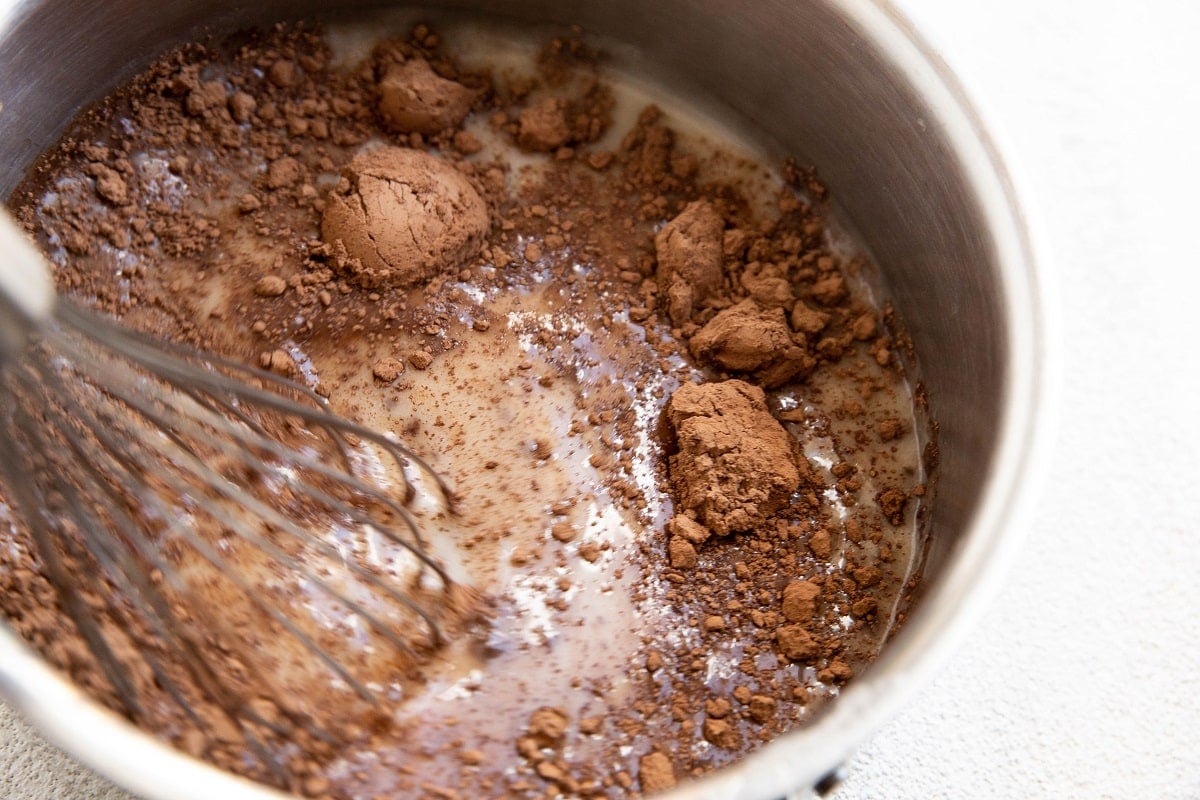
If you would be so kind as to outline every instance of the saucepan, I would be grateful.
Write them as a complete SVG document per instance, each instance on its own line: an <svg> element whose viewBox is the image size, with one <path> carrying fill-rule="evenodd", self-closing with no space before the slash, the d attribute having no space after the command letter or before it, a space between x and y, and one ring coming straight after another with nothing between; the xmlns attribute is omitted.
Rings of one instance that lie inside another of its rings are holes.
<svg viewBox="0 0 1200 800"><path fill-rule="evenodd" d="M932 419L937 421L936 495L926 509L924 575L905 624L877 660L808 726L701 780L682 784L669 797L770 800L834 784L838 766L930 677L971 625L1021 531L1019 511L1033 486L1051 384L1046 292L1027 210L990 130L931 47L888 0L451 0L425 4L433 11L494 15L516 23L579 24L590 33L623 43L667 85L724 109L778 153L817 165L846 220L869 250L912 341ZM72 116L168 48L200 33L295 17L361 12L387 3L323 0L248 2L244 0L28 0L0 6L0 194L7 196L38 153L52 145ZM0 693L46 736L84 763L140 796L160 800L263 800L280 795L174 751L91 701L0 626Z"/></svg>

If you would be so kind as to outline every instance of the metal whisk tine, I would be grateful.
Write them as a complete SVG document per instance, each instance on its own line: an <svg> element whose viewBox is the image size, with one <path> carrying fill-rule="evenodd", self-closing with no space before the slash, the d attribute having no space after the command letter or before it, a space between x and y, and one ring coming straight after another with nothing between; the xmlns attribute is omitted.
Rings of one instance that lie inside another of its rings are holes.
<svg viewBox="0 0 1200 800"><path fill-rule="evenodd" d="M276 510L224 480L190 452L184 461L177 464L218 494L330 558L338 558L338 553L333 546L312 537L310 533ZM357 613L400 649L411 653L411 648L374 615L320 578L311 575L310 580L325 592ZM344 565L357 576L372 582L379 589L419 614L428 625L435 642L441 639L436 622L422 609L405 596L377 578L373 573L351 561ZM120 399L146 417L150 422L163 429L182 429L186 433L194 435L201 433L187 417L181 415L173 421L154 412L144 403L129 395ZM267 552L285 566L300 571L304 569L302 564L253 530L242 530L242 537ZM234 515L219 506L208 509L209 513L229 527L238 528L238 521ZM202 552L212 553L208 545L185 530L191 545ZM188 485L169 474L162 477L181 493L186 492ZM311 496L319 499L332 497L315 488L307 487ZM440 577L447 579L444 572L425 554L422 559L437 570ZM249 458L244 452L231 447L230 452L239 457ZM339 502L335 508L354 513L349 507ZM412 544L396 538L410 550L416 552ZM318 463L307 465L326 473ZM148 445L159 449L157 442Z"/></svg>
<svg viewBox="0 0 1200 800"><path fill-rule="evenodd" d="M8 435L11 454L0 462L0 487L32 544L29 549L118 701L133 718L160 716L171 703L214 742L240 741L277 783L291 786L286 746L299 732L330 745L336 740L317 711L336 725L343 708L305 706L287 679L319 666L355 702L376 702L376 683L390 683L446 638L443 623L464 624L470 615L444 567L427 551L420 525L408 507L419 486L435 485L448 512L454 513L454 492L432 468L397 440L336 416L315 392L275 374L157 340L56 298L41 253L0 213L0 403L0 432ZM363 561L369 543L384 547L378 563Z"/></svg>
<svg viewBox="0 0 1200 800"><path fill-rule="evenodd" d="M419 547L420 529L409 510L350 472L336 470L314 457L310 457L276 441L255 422L242 431L220 412L235 414L239 422L246 418L229 399L214 393L198 394L193 387L181 387L188 396L206 398L201 404L209 413L202 419L217 432L232 438L237 435L240 446L228 448L225 452L247 460L254 458L246 453L246 445L287 460L309 472L328 478L383 505L403 520L414 541L394 536L394 532L385 527L381 532L397 543L408 548L442 579L446 578L441 566ZM439 475L425 462L388 438L332 415L322 409L286 407L287 413L302 417L303 423L328 431L331 439L341 450L345 445L345 434L357 435L378 445L388 453L400 468L411 462L433 478L448 505L454 493ZM224 389L234 391L249 401L257 402L260 397L257 389L240 384L221 384ZM137 404L143 413L150 413L150 404L138 397L138 387L131 387L120 401L130 405ZM200 416L181 413L169 404L162 404L161 411L178 413L177 420L186 423L200 421ZM153 421L164 431L174 431L177 423L160 416ZM105 391L112 392L114 387L101 376L91 379ZM360 523L368 524L366 516L343 503L340 511L358 514ZM402 470L395 476L408 484ZM305 487L317 496L320 488ZM114 347L113 341L104 341L105 347ZM325 499L335 502L331 495L324 494ZM272 395L272 404L279 399ZM205 355L204 364L211 359ZM283 381L275 375L272 380Z"/></svg>
<svg viewBox="0 0 1200 800"><path fill-rule="evenodd" d="M373 696L338 662L278 610L259 600L253 586L239 577L234 569L200 537L193 536L184 526L180 532L194 549L238 586L259 609L281 625L366 700L374 702ZM99 422L94 422L93 432L102 449L89 448L72 440L77 454L89 464L106 463L125 484L131 485L138 477L125 465L130 462L144 471L149 471L154 465L144 460L146 452L142 446L123 446ZM173 614L160 596L133 565L125 573L139 584L138 595L151 604L154 613L146 616L162 620L167 630L161 632L187 649L195 661L203 660L193 650L190 638L182 635ZM174 572L157 554L143 535L139 535L132 520L121 512L127 523L119 527L126 535L126 546L131 546L181 591L185 591ZM114 494L110 476L107 480L92 465L86 471L95 478L96 486L113 501L112 513L119 512L122 499ZM140 499L165 519L170 510L153 494ZM107 535L103 525L96 525L92 530L93 542L101 546ZM75 412L85 419L90 419L94 411L85 407L76 407ZM179 437L168 433L173 442L180 442ZM177 486L181 491L187 486L180 482Z"/></svg>
<svg viewBox="0 0 1200 800"><path fill-rule="evenodd" d="M75 457L82 471L75 476L90 486L94 495L108 502L104 506L113 519L116 531L122 535L122 544L137 551L140 556L169 579L175 576L169 571L163 571L166 565L124 509L124 499L114 493L111 477L104 475L97 465L108 461L108 454L95 448L85 437L67 436L62 439ZM48 424L65 431L70 420L92 427L97 433L97 440L102 442L110 436L89 407L69 402L65 410L52 402L42 406ZM109 535L109 529L97 521L83 528L101 539ZM61 386L61 378L55 372L43 370L40 379L46 383ZM110 466L122 472L127 479L133 475L120 463L114 463ZM59 394L60 399L70 398L66 392ZM56 478L61 480L63 473L57 473ZM152 498L148 504L155 504Z"/></svg>
<svg viewBox="0 0 1200 800"><path fill-rule="evenodd" d="M67 327L83 332L94 341L101 342L181 391L190 392L202 390L219 403L224 403L223 397L237 397L248 403L295 416L309 426L326 432L341 449L346 446L346 436L354 436L378 445L401 467L411 463L435 483L444 501L453 510L454 492L444 478L423 459L401 443L372 429L327 412L322 398L312 390L278 375L208 353L201 356L187 347L158 341L67 304L61 304L56 314ZM250 381L263 383L283 392L291 393L311 403L311 408L290 400L282 394L256 387ZM207 368L199 376L192 361L199 358Z"/></svg>
<svg viewBox="0 0 1200 800"><path fill-rule="evenodd" d="M227 419L198 412L188 416L167 405L156 410L153 403L142 399L120 384L109 384L104 388L119 402L140 414L158 430L170 431L186 440L204 436L206 425L228 436L218 439L221 454L240 460L245 465L261 466L261 462L244 445L248 443L274 456L287 455L283 447L268 439L253 436L237 445L232 444L232 437L239 432L227 428ZM338 560L340 555L332 545L317 538L286 516L216 473L195 452L182 450L175 454L174 465L237 508L246 510L327 558ZM220 504L206 509L209 514L229 528L241 528L241 537L268 553L282 565L300 574L306 573L304 565L253 529L240 525L238 517ZM411 647L367 609L307 570L314 585L355 612L395 646L412 655ZM372 583L375 588L417 612L426 623L435 642L441 639L436 621L406 596L355 562L348 561L343 565L356 576ZM369 518L316 487L300 483L291 485L363 525L376 525ZM321 463L307 457L292 454L289 461L305 470L338 480L360 491L370 492L365 484L338 474ZM221 570L227 569L219 555L201 538L185 528L180 531L194 548ZM411 542L393 535L392 539L414 554L444 581L448 579L441 567ZM173 472L160 477L182 496L192 487ZM289 625L289 630L328 664L335 663L309 639ZM172 454L163 443L151 440L139 444L168 459ZM356 684L356 690L364 697L368 696L366 690ZM348 674L339 669L340 676L353 683Z"/></svg>
<svg viewBox="0 0 1200 800"><path fill-rule="evenodd" d="M214 712L231 722L247 748L280 783L288 784L288 767L268 739L288 740L298 729L328 744L335 740L320 722L292 710L285 694L272 697L279 714L267 719L248 702L271 675L244 673L237 687L223 674L222 659L239 658L239 632L197 617L181 603L200 587L220 584L238 592L240 613L260 615L364 702L375 703L377 696L333 647L322 623L304 622L299 608L275 602L276 593L297 586L330 599L361 634L386 643L411 661L444 641L441 599L454 587L444 567L425 550L419 524L405 504L415 487L405 470L420 469L451 504L453 493L441 478L400 443L329 414L318 396L281 378L172 345L156 352L155 342L60 301L51 320L42 323L22 358L0 359L0 391L9 408L0 413L15 452L1 463L0 483L34 543L35 557L119 702L134 719L162 713L146 706L147 681L201 729ZM391 462L398 499L355 471L359 464ZM366 534L397 548L379 565L360 562ZM310 514L350 533L347 551L304 521ZM236 558L250 552L274 589L240 573ZM196 555L184 576L177 565L187 551ZM131 673L129 658L141 660L144 678ZM403 585L392 576L396 569L414 571Z"/></svg>
<svg viewBox="0 0 1200 800"><path fill-rule="evenodd" d="M95 620L80 596L70 575L62 563L52 540L53 535L39 525L32 525L30 529L37 553L49 580L55 584L67 612L123 704L134 714L140 714L142 710L137 698L137 693ZM26 508L36 508L44 505L29 479L5 459L0 459L3 464L4 482L18 504Z"/></svg>
<svg viewBox="0 0 1200 800"><path fill-rule="evenodd" d="M401 444L373 430L328 413L321 405L324 401L312 391L278 376L205 354L202 361L205 367L222 368L294 391L318 406L311 408L288 403L285 399L208 369L204 370L203 381L192 376L190 384L178 379L180 374L191 376L195 366L173 362L163 367L163 354L154 351L154 345L136 333L123 330L109 321L83 314L77 309L65 306L62 315L71 325L87 332L89 337L122 356L147 367L162 366L162 374L155 375L218 414L214 419L219 419L222 411L247 424L247 431L238 431L244 438L274 455L282 455L282 449L257 423L247 417L230 398L275 409L297 417L311 430L315 428L325 433L340 452L345 468L341 473L314 459L302 458L295 452L286 453L289 459L301 463L308 470L344 484L365 496L378 495L378 490L353 475L347 436L353 436L369 442L385 452L397 466L396 476L401 482L406 501L411 499L414 490L405 473L405 467L411 463L435 483L449 513L455 513L453 490L432 466ZM440 566L421 550L420 527L407 509L388 496L374 497L401 519L419 547L395 535L388 527L379 531L394 542L409 548L442 578L446 578ZM179 357L198 358L196 353L174 344L170 352Z"/></svg>
<svg viewBox="0 0 1200 800"><path fill-rule="evenodd" d="M129 552L101 532L103 528L98 523L89 542L92 547L91 553L125 597L138 606L148 624L161 641L173 641L178 638L173 621L160 595L146 578L145 574L129 561ZM163 688L194 722L200 721L179 688L148 647L143 647L138 655L151 671L157 684ZM78 519L86 519L88 515L84 504L77 499L72 500L73 512ZM134 715L143 714L135 698L123 698ZM124 528L129 520L118 519L117 524Z"/></svg>
<svg viewBox="0 0 1200 800"><path fill-rule="evenodd" d="M413 537L411 541L397 535L386 525L382 531L389 539L407 549L443 580L448 579L440 564L428 556L421 547L419 527L415 519L408 510L389 498L381 496L375 499L401 519ZM340 473L315 459L301 454L293 454L289 460L305 472L328 478L357 492L368 494L373 491L367 484L351 474ZM358 524L374 526L375 522L360 511L341 501L314 484L291 478L288 485L294 488L299 488L312 497L319 500ZM268 436L254 432L246 432L245 443L273 456L283 456L286 450ZM206 419L216 428L226 428L225 421L218 415ZM250 458L243 449L234 448L227 452L245 460ZM185 416L180 423L171 423L163 417L155 421L163 425L188 424L188 420Z"/></svg>
<svg viewBox="0 0 1200 800"><path fill-rule="evenodd" d="M84 522L89 552L98 561L129 602L135 603L144 620L153 628L156 634L186 656L183 663L196 682L208 687L207 692L235 722L241 704L208 665L204 657L171 610L169 604L147 579L144 568L129 559L131 547L178 589L183 590L174 572L164 563L122 508L127 499L114 493L113 478L128 486L138 478L126 465L126 458L145 471L153 466L144 462L140 448L118 450L119 444L95 416L92 407L70 402L68 415L60 414L55 404L46 405L48 420L63 430L70 417L90 427L102 448L95 448L79 437L66 437L66 442L78 459L83 473L74 473L95 500L98 495L115 529L124 534L119 544L109 532L111 528L86 509L94 504L80 500L73 485L56 477L56 487L69 498L72 512L68 517ZM256 601L253 587L238 578L212 549L202 542L194 542L216 567L232 575L242 590L263 611L285 627L367 701L375 699L352 675L277 610ZM85 614L76 621L89 631L89 645L109 655L101 660L104 672L132 714L141 715L142 711L120 665L90 617ZM165 690L194 718L194 712L147 647L139 653ZM57 389L56 396L62 400L72 397L58 373L43 370L44 384ZM141 499L165 518L167 510L156 496L149 495ZM53 545L46 540L54 535L42 532L43 551L55 559ZM57 540L68 548L77 549L73 540L64 535ZM104 475L96 466L99 462L107 465L113 474ZM286 733L278 725L258 720L278 733Z"/></svg>

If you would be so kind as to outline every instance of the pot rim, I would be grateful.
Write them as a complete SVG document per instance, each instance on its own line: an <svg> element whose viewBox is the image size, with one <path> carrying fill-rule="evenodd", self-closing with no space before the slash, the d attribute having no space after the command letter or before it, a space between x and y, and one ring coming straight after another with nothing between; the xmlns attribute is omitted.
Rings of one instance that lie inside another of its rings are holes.
<svg viewBox="0 0 1200 800"><path fill-rule="evenodd" d="M786 796L832 775L857 746L895 714L931 679L985 608L1020 543L1024 520L1046 459L1054 407L1058 339L1051 309L1058 307L1055 287L1045 274L1046 254L1031 203L1003 139L930 43L889 0L823 0L861 33L930 107L996 242L997 262L1003 275L1008 345L1004 394L994 462L971 523L938 579L872 668L856 679L808 725L783 735L732 765L658 796L666 800L710 798L749 800ZM290 796L183 754L96 702L32 652L14 633L0 624L0 695L46 738L95 771L148 800L208 800L216 796L248 800L282 800ZM0 6L0 29L11 27L34 6L33 0Z"/></svg>

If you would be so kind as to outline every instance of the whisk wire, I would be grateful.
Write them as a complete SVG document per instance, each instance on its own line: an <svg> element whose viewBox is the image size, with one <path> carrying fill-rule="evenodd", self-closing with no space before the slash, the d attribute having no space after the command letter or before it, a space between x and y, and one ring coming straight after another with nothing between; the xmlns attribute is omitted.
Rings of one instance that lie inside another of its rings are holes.
<svg viewBox="0 0 1200 800"><path fill-rule="evenodd" d="M442 476L425 460L405 446L374 430L328 412L324 399L310 389L278 375L208 353L201 355L186 346L157 340L67 303L59 303L56 315L65 326L82 332L94 341L104 344L156 376L181 389L203 388L213 397L240 396L245 402L297 417L307 424L341 436L351 435L379 445L403 467L406 462L412 463L435 483L442 498L453 513L455 493ZM263 389L231 377L222 370L267 383L284 392L293 392L313 403L315 407L309 408L288 399L281 394ZM198 358L212 368L197 371L192 361Z"/></svg>
<svg viewBox="0 0 1200 800"><path fill-rule="evenodd" d="M355 435L379 447L396 463L406 496L411 496L413 489L404 472L405 463L411 463L434 480L450 514L454 512L453 491L430 465L407 448L376 432L330 414L324 408L310 409L289 405L282 398L206 370L206 381L172 382L175 387L215 413L208 419L225 434L239 436L242 441L250 441L248 434L256 434L251 443L262 450L297 463L305 469L351 488L362 496L371 496L399 518L413 538L412 542L396 535L390 526L375 526L379 532L417 557L444 582L449 580L443 568L424 551L419 526L409 510L353 475L345 435ZM346 470L340 472L314 459L301 457L293 450L277 442L226 397L229 392L297 416L308 426L321 428L338 448L346 464ZM164 361L161 354L134 332L128 332L104 320L91 320L89 315L81 315L98 329L92 335L105 334L104 345L117 349L127 343L136 348L129 356L149 368ZM305 397L316 403L324 403L319 396L282 378L206 354L203 360L301 391ZM240 420L249 420L248 431L235 428L213 408L213 404ZM159 378L167 380L180 371L189 375L179 364L166 360L171 369L164 368ZM357 515L359 524L364 524L364 516L343 504L340 511ZM173 345L173 352L183 354L191 351ZM70 318L81 317L79 309L70 309ZM163 423L161 429L167 433L175 428ZM101 386L106 392L114 388L107 383ZM235 454L245 457L240 450Z"/></svg>
<svg viewBox="0 0 1200 800"><path fill-rule="evenodd" d="M147 623L162 642L175 641L186 650L191 651L190 643L181 640L174 626L167 620L173 620L161 598L140 570L132 564L127 550L115 546L107 537L101 536L91 541L96 548L90 552L122 592L129 598L139 598L150 605L151 613L144 614ZM183 708L193 723L199 723L199 718L175 682L162 666L148 642L140 641L139 656L150 670L157 685L163 688L177 705ZM71 504L78 519L91 519L99 529L99 521L90 515L73 491ZM143 714L135 696L123 692L121 699L135 716ZM106 675L112 683L115 672L123 675L113 663L105 664ZM130 630L130 637L141 640L142 636ZM124 526L126 521L118 519L117 524ZM119 518L124 513L116 512Z"/></svg>
<svg viewBox="0 0 1200 800"><path fill-rule="evenodd" d="M125 498L113 492L112 476L105 476L93 465L105 462L126 481L135 477L122 461L111 458L115 443L103 425L98 424L88 406L69 403L77 421L89 427L108 450L107 454L87 445L87 437L65 437L66 443L80 460L74 463L85 468L84 482L95 494L110 501L102 506L113 524L111 528L88 509L98 506L82 501L74 485L60 477L71 472L53 471L55 486L67 498L72 511L68 518L82 521L88 533L88 554L96 559L126 599L137 604L143 618L162 642L173 643L185 656L182 663L210 701L247 736L252 735L242 723L242 717L284 736L287 730L280 725L260 718L210 667L192 636L186 631L164 597L147 578L145 570L131 560L131 547L180 592L185 589L175 572L166 565L124 509ZM99 647L111 657L97 659L128 711L135 717L144 713L122 665L116 658L89 614L76 621L93 633L88 645ZM138 654L158 683L195 724L203 724L177 685L154 655L152 642L142 641ZM339 672L365 699L373 700L364 688L314 644L311 648L332 669ZM70 421L62 417L56 404L46 404L47 421L65 430ZM84 555L72 538L61 537L58 541L82 561ZM142 499L164 518L167 511L158 498L152 495ZM324 730L304 720L305 729L322 740L330 738ZM308 638L285 618L278 619L304 642ZM261 742L248 742L261 757L271 757ZM123 533L124 547L118 545L108 532L114 528ZM48 385L62 382L58 374L43 370ZM253 599L252 587L242 581L239 588ZM282 765L271 763L272 770L283 776ZM264 613L278 612L264 604L257 604ZM65 401L71 394L64 392L56 396ZM51 558L55 557L52 545L46 542ZM132 629L129 636L140 638Z"/></svg>
<svg viewBox="0 0 1200 800"><path fill-rule="evenodd" d="M48 534L39 526L34 525L31 531L36 550L49 579L57 589L67 612L123 703L136 714L142 712L135 689L119 666L119 662L75 587L75 582L64 566ZM6 459L1 459L6 486L14 493L16 502L26 509L39 507L27 477L19 473L18 469ZM17 424L28 422L21 410L15 408L12 413L18 418Z"/></svg>
<svg viewBox="0 0 1200 800"><path fill-rule="evenodd" d="M174 466L185 471L203 485L234 505L238 512L228 512L223 504L206 506L205 512L226 527L240 531L241 538L262 550L280 565L298 575L307 575L312 584L357 614L380 634L405 654L414 655L412 647L374 614L320 577L292 555L284 551L243 521L246 513L276 528L328 558L339 559L340 555L332 545L314 537L288 517L246 492L238 485L215 473L205 462L189 449L171 450L163 443L151 438L140 443L167 459L173 457ZM232 580L258 604L324 662L335 669L365 699L371 699L370 693L341 666L277 610L259 602L248 583L229 568L211 546L188 527L179 529L192 547ZM157 412L146 402L128 393L118 393L120 386L107 385L104 389L141 415L156 429L194 439L205 434L204 428L187 415L178 414L169 418ZM354 561L342 560L343 565L355 575L369 581L392 598L412 607L409 599ZM220 454L250 463L251 456L245 448L217 438ZM159 477L180 497L196 488L168 470ZM267 442L254 442L277 454L282 451ZM437 624L425 613L422 618L434 632ZM292 457L302 465L316 469L321 465ZM221 427L226 421L218 417L204 422ZM308 486L308 490L315 498L324 494Z"/></svg>
<svg viewBox="0 0 1200 800"><path fill-rule="evenodd" d="M168 580L179 594L187 590L178 574L161 559L144 535L139 535L135 524L122 512L123 498L114 493L112 481L126 485L135 485L136 475L125 465L132 460L142 471L149 472L156 465L146 461L143 449L124 447L108 432L108 427L95 421L92 409L82 407L75 409L80 417L93 423L91 429L104 451L94 449L84 450L78 440L72 437L70 441L87 466L100 493L115 501L108 506L109 513L119 513L129 522L119 527L126 533L125 544L132 547ZM175 530L207 561L234 583L259 610L277 622L349 685L365 700L373 702L374 698L341 664L322 649L308 635L277 609L258 599L258 593L250 583L242 578L201 537L195 536L188 526L175 524L164 532L163 539L169 539ZM204 668L205 663L189 637L180 630L174 615L149 584L139 580L142 589L137 593L152 605L154 613L167 627L159 633L179 644L192 657L187 660L188 669ZM163 519L171 517L171 512L155 494L148 494L139 500ZM171 429L164 427L163 431L189 456L190 467L198 463L198 458ZM105 525L97 524L91 530L96 538L92 541L102 546L108 536ZM105 477L95 468L94 463L105 463L117 474ZM136 565L130 565L127 574L137 579L144 577ZM207 683L220 681L209 669L201 680ZM184 482L176 482L172 487L182 492L189 488Z"/></svg>
<svg viewBox="0 0 1200 800"><path fill-rule="evenodd" d="M292 520L213 472L205 463L189 452L179 451L176 466L183 468L225 499L236 503L239 507L330 558L339 558L340 554L332 545L315 538ZM241 530L241 535L285 566L303 572L305 566L220 506L212 506L206 511L226 526ZM412 648L363 606L308 571L313 584L354 611L402 651L413 655ZM149 421L164 430L181 430L185 433L200 433L185 416L169 421L133 397L122 397L123 401L139 412ZM394 599L415 610L420 610L411 600L380 580L371 572L353 561L344 561L344 566L356 575L372 582ZM192 487L168 473L161 477L182 495ZM246 458L246 451L230 446L223 449L223 455ZM434 632L438 626L422 609L420 615ZM330 497L311 485L307 490L314 498ZM189 542L194 547L205 544L196 537L189 535ZM144 442L165 455L165 451L158 442ZM315 470L321 465L311 464Z"/></svg>
<svg viewBox="0 0 1200 800"><path fill-rule="evenodd" d="M288 735L284 722L266 718L245 701L247 688L237 689L214 667L225 646L214 628L199 627L184 600L200 588L174 565L189 550L238 592L246 607L274 624L363 701L376 703L375 693L305 627L269 599L273 594L239 572L236 558L246 546L263 558L272 576L331 599L368 630L409 658L444 641L440 622L423 599L429 591L449 592L454 585L444 567L427 552L418 521L406 506L417 491L408 471L415 468L438 488L448 513L454 513L452 489L428 464L396 440L331 414L317 393L271 373L153 339L62 300L21 357L0 358L1 427L8 433L14 455L0 461L0 481L34 542L35 557L118 700L132 717L146 715L138 679L123 662L131 642L151 681L199 727L205 721L189 699L195 691L235 726L247 746L282 783L289 770L259 734ZM348 552L321 533L339 530L364 537L378 535L412 559L411 589L394 586L397 563L361 563L362 537L350 541ZM365 466L389 461L397 468L386 472L399 487L400 501L358 474ZM284 701L276 703L285 720L330 743L330 733ZM352 594L365 588L372 599L392 601L387 620ZM93 593L86 580L107 581L108 597ZM345 589L327 579L332 567L349 578ZM422 635L396 629L419 623ZM316 533L301 519L324 521Z"/></svg>

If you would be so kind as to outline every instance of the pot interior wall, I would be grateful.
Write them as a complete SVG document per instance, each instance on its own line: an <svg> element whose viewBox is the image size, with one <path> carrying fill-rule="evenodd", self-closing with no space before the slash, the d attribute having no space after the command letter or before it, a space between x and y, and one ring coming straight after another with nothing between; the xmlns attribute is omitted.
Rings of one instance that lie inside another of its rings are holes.
<svg viewBox="0 0 1200 800"><path fill-rule="evenodd" d="M641 49L660 77L688 94L708 96L758 130L768 151L816 164L850 225L857 230L881 268L887 289L913 340L934 416L940 424L940 474L936 501L931 508L927 578L932 582L973 518L995 454L1003 409L1008 351L1004 290L996 248L964 171L924 103L901 74L837 13L835 0L724 0L717 2L611 0L605 3L480 0L445 3L442 7L499 14L513 19L576 24ZM208 27L220 29L341 9L360 12L382 3L278 2L165 2L65 0L19 5L0 37L0 191L6 197L39 152L51 145L74 114L146 64L154 55Z"/></svg>

